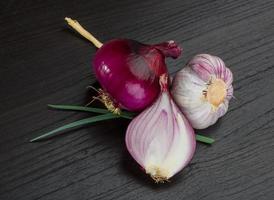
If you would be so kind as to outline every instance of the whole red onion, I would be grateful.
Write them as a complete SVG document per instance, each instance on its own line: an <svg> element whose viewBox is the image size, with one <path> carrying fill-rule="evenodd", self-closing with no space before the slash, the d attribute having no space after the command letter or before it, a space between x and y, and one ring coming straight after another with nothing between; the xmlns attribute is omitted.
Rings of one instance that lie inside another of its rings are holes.
<svg viewBox="0 0 274 200"><path fill-rule="evenodd" d="M177 58L181 53L181 49L174 41L170 41L154 45L143 44L134 40L126 39L115 39L103 44L87 31L75 20L66 17L65 19L70 26L95 45L99 49L93 59L93 67L98 80L104 90L99 90L99 98L111 112L119 113L119 107L131 111L141 111L151 104L157 97L160 92L159 81L159 76L167 72L165 61L165 57Z"/></svg>
<svg viewBox="0 0 274 200"><path fill-rule="evenodd" d="M154 45L148 45L140 43L134 40L124 39L114 39L104 44L97 52L93 60L93 68L99 82L103 88L112 98L116 106L131 111L140 111L152 104L152 103L157 97L160 91L159 82L159 76L167 72L165 61L165 57L177 58L181 52L181 48L173 41L166 42Z"/></svg>

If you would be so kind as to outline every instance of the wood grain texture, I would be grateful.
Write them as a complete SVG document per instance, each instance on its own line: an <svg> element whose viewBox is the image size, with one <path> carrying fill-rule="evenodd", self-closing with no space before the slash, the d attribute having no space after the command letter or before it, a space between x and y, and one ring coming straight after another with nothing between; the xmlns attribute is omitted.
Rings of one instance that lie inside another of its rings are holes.
<svg viewBox="0 0 274 200"><path fill-rule="evenodd" d="M230 200L271 200L274 196L274 52L274 0L268 0L183 0L163 1L153 0L143 1L123 0L119 1L103 0L64 1L31 0L27 1L7 0L0 2L0 97L0 199L7 200L46 200L127 199L168 199L209 200L215 199ZM47 103L84 105L90 96L85 87L96 81L91 70L90 61L96 50L93 46L69 29L62 20L66 15L78 19L83 25L103 42L118 37L135 39L147 43L152 43L173 39L183 46L185 54L177 60L168 60L170 73L174 73L179 69L196 53L209 53L221 56L234 73L235 100L231 101L229 112L215 125L198 133L204 133L216 138L217 142L211 146L199 144L194 158L189 166L172 179L171 183L163 185L156 185L140 171L125 149L124 136L128 120L116 120L103 122L84 128L75 130L48 141L31 144L27 140L60 125L88 116L80 113L51 111L46 108Z"/></svg>

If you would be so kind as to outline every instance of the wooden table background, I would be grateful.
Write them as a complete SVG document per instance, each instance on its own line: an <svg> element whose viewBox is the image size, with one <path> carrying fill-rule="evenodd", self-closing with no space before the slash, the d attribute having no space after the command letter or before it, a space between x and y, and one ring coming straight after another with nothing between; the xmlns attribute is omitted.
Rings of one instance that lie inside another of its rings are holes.
<svg viewBox="0 0 274 200"><path fill-rule="evenodd" d="M166 199L211 200L215 199L230 200L254 199L267 200L274 199L274 72L274 0L184 0L162 1L156 0L142 1L118 0L120 1L102 0L69 1L61 0L52 1L38 0L21 1L17 0L0 1L0 154L0 200L30 200L39 199L43 200L130 199ZM123 140L128 120L115 120L98 123L85 128L74 130L53 139L38 143L28 143L29 139L64 124L88 116L83 113L53 111L46 108L47 103L84 105L90 97L87 86L96 81L90 65L91 59L95 52L96 48L69 29L63 19L66 15L75 18L102 41L107 41L113 38L131 38L147 43L154 43L174 39L185 49L183 55L177 60L168 60L170 73L174 73L179 69L193 56L198 53L208 53L221 56L234 73L235 100L231 101L229 112L215 125L197 133L209 135L217 140L212 146L198 144L196 154L190 165L164 186L155 184L139 170L136 164L127 153Z"/></svg>

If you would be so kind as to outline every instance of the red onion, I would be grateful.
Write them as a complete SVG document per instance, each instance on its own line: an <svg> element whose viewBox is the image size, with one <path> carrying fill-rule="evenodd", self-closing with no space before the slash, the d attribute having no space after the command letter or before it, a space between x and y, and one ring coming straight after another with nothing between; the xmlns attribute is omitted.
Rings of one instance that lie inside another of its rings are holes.
<svg viewBox="0 0 274 200"><path fill-rule="evenodd" d="M172 41L156 45L146 45L133 40L123 39L115 39L104 44L97 52L93 61L93 65L96 76L101 85L115 101L119 107L132 111L140 111L152 104L160 92L160 88L158 83L160 75L167 72L165 61L165 57L171 57L176 58L180 55L181 49Z"/></svg>
<svg viewBox="0 0 274 200"><path fill-rule="evenodd" d="M188 121L181 112L173 100L168 90L167 74L160 77L161 91L160 95L154 103L135 118L131 122L128 127L126 134L126 143L128 151L143 169L157 182L165 182L185 167L190 161L195 151L196 144L194 132Z"/></svg>
<svg viewBox="0 0 274 200"><path fill-rule="evenodd" d="M93 68L97 78L105 93L100 95L102 100L110 110L115 111L117 107L132 111L140 111L152 104L159 94L160 90L159 83L159 76L167 72L167 68L165 62L165 57L177 58L181 53L181 49L174 41L170 41L154 45L149 45L143 44L134 40L126 39L115 39L103 44L101 43L83 28L77 21L66 18L69 24L81 34L99 48L93 60Z"/></svg>

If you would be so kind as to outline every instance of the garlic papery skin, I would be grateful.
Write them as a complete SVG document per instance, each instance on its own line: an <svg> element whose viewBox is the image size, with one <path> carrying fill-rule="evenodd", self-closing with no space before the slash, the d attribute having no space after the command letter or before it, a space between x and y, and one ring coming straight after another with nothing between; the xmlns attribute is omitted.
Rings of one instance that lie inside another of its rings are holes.
<svg viewBox="0 0 274 200"><path fill-rule="evenodd" d="M157 100L149 107L132 120L128 127L126 134L126 145L129 152L141 167L157 182L165 182L185 167L190 161L195 151L196 143L195 137L193 129L173 100L168 90L167 79L167 75L165 74L160 77L161 92Z"/></svg>
<svg viewBox="0 0 274 200"><path fill-rule="evenodd" d="M229 102L233 95L233 85L232 87L233 77L232 72L226 67L224 63L219 57L206 54L195 55L183 69L176 73L174 80L173 78L171 93L176 103L190 122L193 128L202 129L214 124L221 117L227 112L228 108Z"/></svg>

